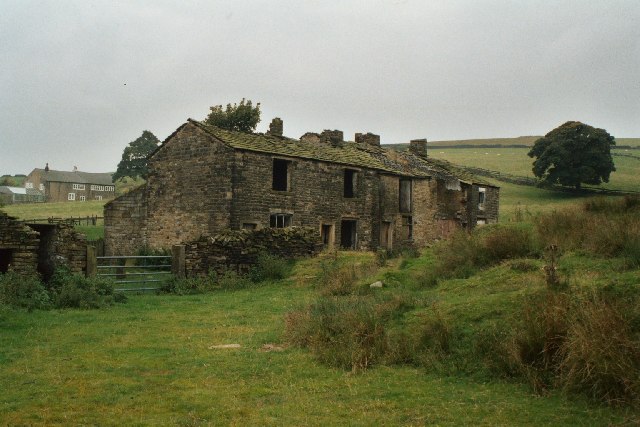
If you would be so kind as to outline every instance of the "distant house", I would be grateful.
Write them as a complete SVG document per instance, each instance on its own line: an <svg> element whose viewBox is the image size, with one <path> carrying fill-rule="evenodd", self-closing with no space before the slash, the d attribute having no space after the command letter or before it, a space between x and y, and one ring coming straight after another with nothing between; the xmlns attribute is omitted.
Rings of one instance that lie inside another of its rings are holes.
<svg viewBox="0 0 640 427"><path fill-rule="evenodd" d="M49 169L48 165L43 169L34 169L27 177L25 181L25 190L34 189L44 193L45 202L56 202L98 200L105 200L115 198L115 187L112 181L111 173L93 173L78 171L75 167L73 171L60 171Z"/></svg>
<svg viewBox="0 0 640 427"><path fill-rule="evenodd" d="M427 156L427 140L413 140L407 153L381 148L379 135L356 133L354 142L345 141L341 131L325 131L321 133L307 133L298 140L282 137L282 122L278 119L273 122L268 134L232 132L191 120L179 127L150 157L147 184L105 204L105 251L109 254L132 254L138 247L165 248L228 230L272 228L299 226L315 228L325 245L354 249L397 248L410 245L423 246L460 228L472 228L477 225L498 222L499 188L449 164Z"/></svg>
<svg viewBox="0 0 640 427"><path fill-rule="evenodd" d="M45 198L44 193L38 190L31 188L4 186L0 186L0 203L4 204L27 203L45 202Z"/></svg>

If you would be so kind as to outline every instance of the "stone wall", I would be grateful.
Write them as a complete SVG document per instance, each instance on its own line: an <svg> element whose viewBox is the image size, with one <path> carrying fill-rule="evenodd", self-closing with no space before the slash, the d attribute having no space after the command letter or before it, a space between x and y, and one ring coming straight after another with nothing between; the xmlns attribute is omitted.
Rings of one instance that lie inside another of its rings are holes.
<svg viewBox="0 0 640 427"><path fill-rule="evenodd" d="M291 227L282 229L240 230L223 232L212 237L204 237L185 245L185 258L186 276L191 277L208 274L211 270L221 275L228 270L233 270L245 274L256 262L258 255L263 252L280 257L289 259L315 255L321 250L322 246L318 232L312 228Z"/></svg>
<svg viewBox="0 0 640 427"><path fill-rule="evenodd" d="M0 210L0 272L13 271L26 274L37 272L38 259L39 233L10 216Z"/></svg>
<svg viewBox="0 0 640 427"><path fill-rule="evenodd" d="M104 205L105 254L110 256L119 255L130 255L135 253L138 249L147 245L146 231L147 217L146 184Z"/></svg>
<svg viewBox="0 0 640 427"><path fill-rule="evenodd" d="M38 255L38 272L41 273L44 279L48 280L57 268L64 267L68 268L72 273L83 274L86 272L87 257L86 243L86 236L75 231L73 224L64 222L53 224L27 224L27 226L38 232L40 236L40 243L37 251Z"/></svg>
<svg viewBox="0 0 640 427"><path fill-rule="evenodd" d="M229 228L232 193L231 177L234 172L234 153L232 149L216 140L189 122L179 130L149 161L149 175L147 183L147 243L152 248L168 248L176 244L197 239L201 236L210 236Z"/></svg>
<svg viewBox="0 0 640 427"><path fill-rule="evenodd" d="M270 226L270 215L275 214L291 215L292 226L313 227L319 235L321 224L333 226L336 244L340 244L341 228L341 220L346 219L357 220L357 249L368 249L372 247L374 233L373 224L378 208L378 176L374 171L360 170L347 166L300 159L288 159L289 191L277 191L272 189L273 156L258 153L237 151L235 157L235 164L233 176L233 196L230 225L233 230L245 227L265 228ZM355 170L355 186L354 197L344 197L344 183L345 169Z"/></svg>

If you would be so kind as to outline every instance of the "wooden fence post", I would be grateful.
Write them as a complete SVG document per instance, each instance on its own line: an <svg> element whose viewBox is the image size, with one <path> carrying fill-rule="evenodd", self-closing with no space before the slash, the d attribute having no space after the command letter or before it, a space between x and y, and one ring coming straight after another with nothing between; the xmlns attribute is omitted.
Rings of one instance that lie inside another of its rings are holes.
<svg viewBox="0 0 640 427"><path fill-rule="evenodd" d="M97 267L96 250L94 246L86 245L86 253L87 257L86 262L86 277L95 277L97 273Z"/></svg>
<svg viewBox="0 0 640 427"><path fill-rule="evenodd" d="M185 252L185 245L173 245L172 248L172 274L177 278L184 278L186 273Z"/></svg>

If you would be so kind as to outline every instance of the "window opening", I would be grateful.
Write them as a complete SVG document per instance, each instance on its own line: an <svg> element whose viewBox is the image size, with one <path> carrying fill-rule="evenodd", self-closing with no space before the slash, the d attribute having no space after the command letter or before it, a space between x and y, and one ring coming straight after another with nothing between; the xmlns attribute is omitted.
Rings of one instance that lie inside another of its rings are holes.
<svg viewBox="0 0 640 427"><path fill-rule="evenodd" d="M407 213L411 212L411 200L412 196L411 179L400 179L399 184L399 208L401 213Z"/></svg>
<svg viewBox="0 0 640 427"><path fill-rule="evenodd" d="M412 217L410 216L403 216L402 219L402 224L403 238L406 240L411 240L413 237L413 226Z"/></svg>
<svg viewBox="0 0 640 427"><path fill-rule="evenodd" d="M255 223L243 223L242 225L242 229L249 230L253 230L257 229L257 224Z"/></svg>
<svg viewBox="0 0 640 427"><path fill-rule="evenodd" d="M292 215L288 214L271 214L270 217L270 228L283 228L290 227L292 222Z"/></svg>
<svg viewBox="0 0 640 427"><path fill-rule="evenodd" d="M480 210L484 210L484 208L486 197L486 188L481 187L479 188L478 199L478 209Z"/></svg>
<svg viewBox="0 0 640 427"><path fill-rule="evenodd" d="M272 185L272 189L278 191L289 191L290 187L289 182L289 161L284 160L280 159L273 159L273 170Z"/></svg>
<svg viewBox="0 0 640 427"><path fill-rule="evenodd" d="M351 198L355 197L356 191L356 185L357 171L349 169L344 169L344 192L343 194L345 198Z"/></svg>
<svg viewBox="0 0 640 427"><path fill-rule="evenodd" d="M334 228L332 224L322 224L321 227L321 239L324 247L332 246L334 241L334 233L333 228Z"/></svg>

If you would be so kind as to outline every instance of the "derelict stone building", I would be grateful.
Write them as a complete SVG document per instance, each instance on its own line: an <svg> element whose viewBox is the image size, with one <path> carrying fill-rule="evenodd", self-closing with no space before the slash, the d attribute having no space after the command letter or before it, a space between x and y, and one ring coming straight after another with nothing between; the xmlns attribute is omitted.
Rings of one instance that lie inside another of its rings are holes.
<svg viewBox="0 0 640 427"><path fill-rule="evenodd" d="M497 221L499 189L443 162L427 157L427 140L412 140L409 151L402 152L381 148L379 135L355 134L355 142L344 141L342 131L307 133L298 140L282 137L282 121L275 119L266 134L234 132L190 120L178 128L150 157L147 184L105 204L105 252L112 255L133 253L140 247L161 248L192 241L230 229L301 226L315 228L325 245L357 249L394 248L409 245L421 246L458 228Z"/></svg>

